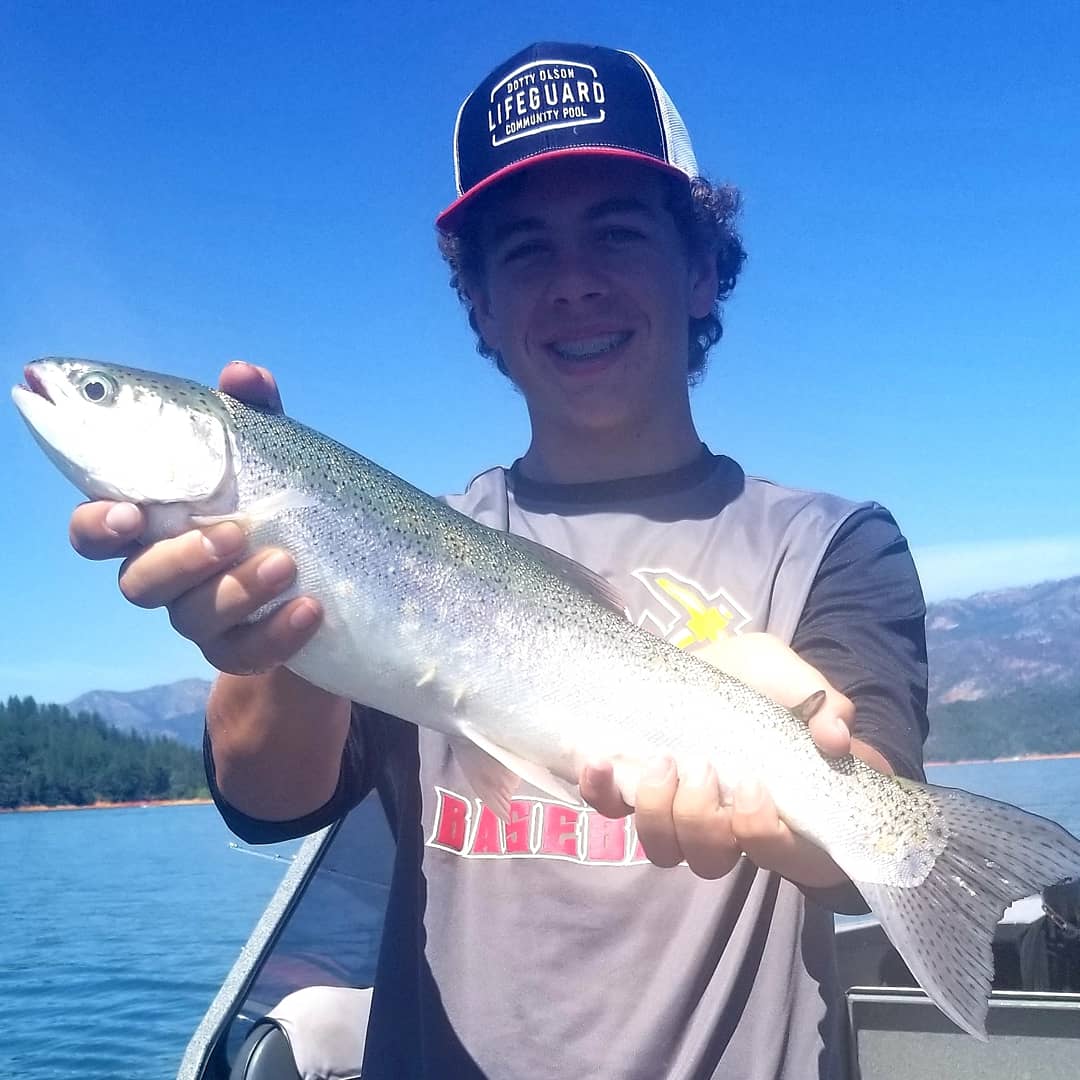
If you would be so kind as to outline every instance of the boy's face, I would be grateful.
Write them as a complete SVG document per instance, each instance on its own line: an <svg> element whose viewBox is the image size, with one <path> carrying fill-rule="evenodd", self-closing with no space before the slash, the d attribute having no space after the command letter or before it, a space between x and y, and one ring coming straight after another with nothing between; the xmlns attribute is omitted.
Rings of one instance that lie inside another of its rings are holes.
<svg viewBox="0 0 1080 1080"><path fill-rule="evenodd" d="M715 261L710 254L692 258L665 203L665 181L650 167L613 158L573 157L536 165L505 181L481 224L484 277L469 290L484 341L500 353L510 376L526 398L534 430L634 432L670 413L686 414L689 318L708 315L716 293Z"/></svg>

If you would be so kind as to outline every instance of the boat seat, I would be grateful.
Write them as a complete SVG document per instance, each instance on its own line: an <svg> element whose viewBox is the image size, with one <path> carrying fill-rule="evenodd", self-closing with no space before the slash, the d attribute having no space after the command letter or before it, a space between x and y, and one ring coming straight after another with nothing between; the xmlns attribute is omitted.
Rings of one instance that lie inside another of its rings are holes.
<svg viewBox="0 0 1080 1080"><path fill-rule="evenodd" d="M229 1080L356 1080L360 1077L372 991L367 988L314 986L304 988L288 995L264 1017L257 1021L240 1048L230 1071Z"/></svg>
<svg viewBox="0 0 1080 1080"><path fill-rule="evenodd" d="M288 1038L276 1022L265 1017L256 1023L241 1046L229 1074L229 1080L302 1080Z"/></svg>
<svg viewBox="0 0 1080 1080"><path fill-rule="evenodd" d="M1036 1078L1040 1080L1076 1080L1080 1058L1080 994L993 990L987 1018L988 1042L982 1042L961 1031L943 1015L922 990L879 987L854 987L847 992L851 1040L850 1073L852 1080L969 1080Z"/></svg>

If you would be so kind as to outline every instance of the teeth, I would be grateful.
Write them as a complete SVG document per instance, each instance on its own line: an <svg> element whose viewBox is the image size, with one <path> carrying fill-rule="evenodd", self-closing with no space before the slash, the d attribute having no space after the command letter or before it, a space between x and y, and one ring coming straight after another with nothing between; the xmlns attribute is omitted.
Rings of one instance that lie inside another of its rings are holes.
<svg viewBox="0 0 1080 1080"><path fill-rule="evenodd" d="M625 342L630 336L629 332L622 332L586 339L553 343L552 348L561 356L571 359L579 359L596 356L612 350Z"/></svg>

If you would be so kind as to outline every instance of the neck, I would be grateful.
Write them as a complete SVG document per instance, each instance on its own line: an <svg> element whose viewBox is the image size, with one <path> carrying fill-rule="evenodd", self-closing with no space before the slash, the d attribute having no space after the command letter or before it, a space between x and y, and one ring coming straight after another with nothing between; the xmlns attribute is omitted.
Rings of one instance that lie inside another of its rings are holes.
<svg viewBox="0 0 1080 1080"><path fill-rule="evenodd" d="M534 430L530 447L521 460L522 473L530 479L550 483L586 483L650 475L675 469L696 459L701 453L702 441L689 417L688 422L675 430L657 431L644 430L631 433L604 431L545 432Z"/></svg>

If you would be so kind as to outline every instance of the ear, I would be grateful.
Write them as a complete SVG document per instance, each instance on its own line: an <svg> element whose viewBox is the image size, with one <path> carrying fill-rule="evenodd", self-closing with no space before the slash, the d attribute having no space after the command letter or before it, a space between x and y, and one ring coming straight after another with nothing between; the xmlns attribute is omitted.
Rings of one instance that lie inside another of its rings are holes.
<svg viewBox="0 0 1080 1080"><path fill-rule="evenodd" d="M497 323L493 313L490 293L485 284L481 282L470 282L466 284L465 291L474 314L477 328L487 347L492 350L497 352L499 348L498 342Z"/></svg>
<svg viewBox="0 0 1080 1080"><path fill-rule="evenodd" d="M703 318L709 315L715 302L718 286L718 275L716 261L716 252L711 247L705 251L689 256L689 313L692 318Z"/></svg>

